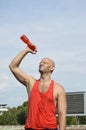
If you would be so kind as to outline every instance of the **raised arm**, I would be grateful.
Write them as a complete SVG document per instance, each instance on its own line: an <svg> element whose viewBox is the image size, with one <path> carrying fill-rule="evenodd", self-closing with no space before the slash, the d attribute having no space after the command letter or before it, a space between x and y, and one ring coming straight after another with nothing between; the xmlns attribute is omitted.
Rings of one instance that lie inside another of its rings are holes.
<svg viewBox="0 0 86 130"><path fill-rule="evenodd" d="M9 67L11 71L19 82L20 82L24 85L27 86L27 82L29 86L29 83L30 85L31 80L35 80L35 79L28 75L23 72L19 67L20 64L24 57L29 53L36 54L37 50L35 49L34 51L32 50L28 47L27 47L17 55L12 61L9 66Z"/></svg>

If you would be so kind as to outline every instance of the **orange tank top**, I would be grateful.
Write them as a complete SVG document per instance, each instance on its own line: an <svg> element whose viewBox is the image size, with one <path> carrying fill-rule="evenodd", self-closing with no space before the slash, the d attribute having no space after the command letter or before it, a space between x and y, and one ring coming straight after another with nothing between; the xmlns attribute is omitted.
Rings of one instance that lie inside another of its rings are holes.
<svg viewBox="0 0 86 130"><path fill-rule="evenodd" d="M55 115L56 113L56 109L55 107L53 95L54 82L52 79L49 87L48 91L47 89L47 92L44 93L40 92L39 87L38 89L39 84L39 80L37 80L34 85L30 94L28 102L28 112L26 121L25 126L25 128L32 128L36 130L40 129L49 128L57 128L57 123Z"/></svg>

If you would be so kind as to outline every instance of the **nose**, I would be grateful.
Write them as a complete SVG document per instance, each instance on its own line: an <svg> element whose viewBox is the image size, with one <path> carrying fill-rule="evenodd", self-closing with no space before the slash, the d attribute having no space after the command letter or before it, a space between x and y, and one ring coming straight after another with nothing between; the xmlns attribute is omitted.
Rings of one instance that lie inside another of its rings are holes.
<svg viewBox="0 0 86 130"><path fill-rule="evenodd" d="M39 64L42 65L44 63L42 62Z"/></svg>
<svg viewBox="0 0 86 130"><path fill-rule="evenodd" d="M39 64L40 68L43 64L44 66L44 62L40 62L40 66Z"/></svg>

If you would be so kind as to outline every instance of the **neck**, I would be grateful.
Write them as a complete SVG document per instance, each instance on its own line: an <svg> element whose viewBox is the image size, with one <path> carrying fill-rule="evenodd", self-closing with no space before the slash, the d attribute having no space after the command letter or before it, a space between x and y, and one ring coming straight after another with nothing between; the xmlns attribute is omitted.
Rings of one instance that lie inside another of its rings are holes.
<svg viewBox="0 0 86 130"><path fill-rule="evenodd" d="M45 74L41 74L40 79L40 81L44 82L48 82L51 81L51 77L49 73L48 74L44 73Z"/></svg>

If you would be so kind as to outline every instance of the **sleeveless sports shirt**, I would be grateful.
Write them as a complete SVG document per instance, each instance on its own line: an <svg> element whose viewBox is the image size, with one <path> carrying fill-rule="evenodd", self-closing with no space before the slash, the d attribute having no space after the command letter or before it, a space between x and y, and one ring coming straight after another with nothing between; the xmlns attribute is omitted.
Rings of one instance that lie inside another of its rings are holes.
<svg viewBox="0 0 86 130"><path fill-rule="evenodd" d="M55 114L56 114L56 110L54 102L53 91L54 86L54 82L52 79L50 85L47 91L47 92L44 93L40 92L39 87L38 89L39 83L41 81L37 80L34 85L30 94L28 102L28 112L26 121L25 126L25 128L31 128L35 129L39 130L37 129L52 128L57 128L57 124Z"/></svg>

